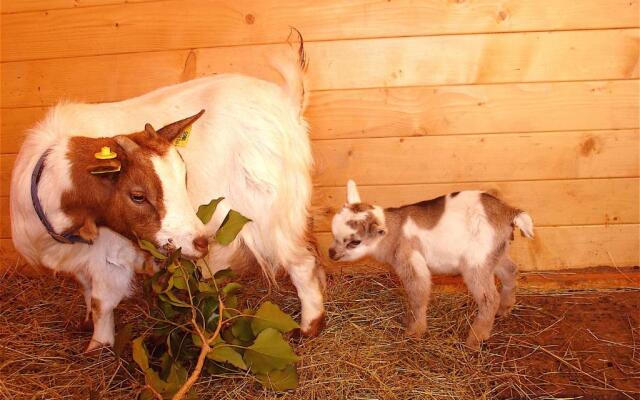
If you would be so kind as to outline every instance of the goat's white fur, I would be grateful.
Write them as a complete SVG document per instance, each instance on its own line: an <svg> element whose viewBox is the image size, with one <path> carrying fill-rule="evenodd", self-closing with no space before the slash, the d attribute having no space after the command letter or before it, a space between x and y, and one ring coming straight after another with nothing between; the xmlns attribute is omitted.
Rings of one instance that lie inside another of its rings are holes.
<svg viewBox="0 0 640 400"><path fill-rule="evenodd" d="M168 237L176 238L176 231L185 232L195 229L195 208L219 196L225 197L224 209L232 208L252 219L243 229L233 246L217 254L220 249L212 249L213 270L226 269L235 249L242 243L250 249L267 275L272 276L282 265L289 273L302 301L302 330L308 329L313 321L323 316L322 294L323 274L315 265L315 256L307 249L306 235L311 189L310 171L312 163L307 124L301 117L302 105L307 102L301 91L303 74L300 68L283 61L276 65L287 66L279 71L286 81L284 88L272 83L245 76L229 74L207 77L159 89L139 97L119 102L99 104L62 103L53 108L29 134L15 163L11 191L12 234L16 249L32 264L40 264L54 270L74 274L83 286L88 308L91 297L99 299L105 316L95 328L90 349L100 344L113 344L114 336L112 309L129 293L133 272L143 264L144 254L127 239L103 227L93 245L57 243L49 236L34 212L30 197L30 176L37 160L46 149L52 148L39 185L42 205L55 230L61 232L71 224L60 208L60 194L71 187L69 162L66 158L67 141L70 136L100 137L140 131L146 122L159 127L206 109L204 116L194 124L188 145L179 151L188 172L189 216L185 215L183 203L187 201L183 180L179 183L182 162L176 163L177 155L174 149L170 160L153 160L166 194L167 217L162 227ZM189 252L192 231L176 244ZM220 224L221 216L210 224Z"/></svg>

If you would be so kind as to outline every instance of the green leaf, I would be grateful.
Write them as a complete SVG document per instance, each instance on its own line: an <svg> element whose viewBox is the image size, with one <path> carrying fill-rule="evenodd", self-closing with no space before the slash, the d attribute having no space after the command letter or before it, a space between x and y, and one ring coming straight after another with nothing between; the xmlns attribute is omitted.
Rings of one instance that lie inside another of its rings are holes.
<svg viewBox="0 0 640 400"><path fill-rule="evenodd" d="M167 257L163 254L150 242L146 240L139 239L138 242L140 248L148 252L154 257L161 260L165 260Z"/></svg>
<svg viewBox="0 0 640 400"><path fill-rule="evenodd" d="M231 295L236 293L240 290L242 289L242 285L238 283L234 282L232 282L228 284L222 289L224 295Z"/></svg>
<svg viewBox="0 0 640 400"><path fill-rule="evenodd" d="M227 269L220 270L216 272L215 271L214 277L217 283L221 284L224 280L228 279L232 279L235 276L233 272L230 268L225 268Z"/></svg>
<svg viewBox="0 0 640 400"><path fill-rule="evenodd" d="M145 373L147 369L149 369L148 353L144 344L144 337L141 336L133 340L132 344L132 348L133 358L136 363Z"/></svg>
<svg viewBox="0 0 640 400"><path fill-rule="evenodd" d="M267 328L258 335L253 345L246 349L243 357L246 364L257 374L266 374L274 370L281 370L288 366L293 364L299 360L288 343L283 338L281 333L275 329L271 328Z"/></svg>
<svg viewBox="0 0 640 400"><path fill-rule="evenodd" d="M133 328L133 324L127 324L119 330L115 338L113 349L114 353L119 357L121 357L127 344L131 341L132 332Z"/></svg>
<svg viewBox="0 0 640 400"><path fill-rule="evenodd" d="M192 306L174 296L176 295L170 291L165 292L167 293L163 293L159 295L160 299L178 307L189 308Z"/></svg>
<svg viewBox="0 0 640 400"><path fill-rule="evenodd" d="M227 245L233 241L246 223L252 221L241 214L234 210L230 210L217 232L215 238L218 243L223 245Z"/></svg>
<svg viewBox="0 0 640 400"><path fill-rule="evenodd" d="M151 280L151 286L154 292L157 294L165 292L171 289L173 285L173 281L171 275L165 271L162 271L155 274L154 275Z"/></svg>
<svg viewBox="0 0 640 400"><path fill-rule="evenodd" d="M198 304L198 308L201 312L204 319L205 328L210 328L219 315L216 311L218 310L219 304L218 299L213 296L209 296L205 298Z"/></svg>
<svg viewBox="0 0 640 400"><path fill-rule="evenodd" d="M138 399L141 400L155 400L155 396L153 392L149 388L145 388L140 394Z"/></svg>
<svg viewBox="0 0 640 400"><path fill-rule="evenodd" d="M261 305L255 314L251 326L254 334L257 335L264 330L268 328L274 328L281 332L286 333L294 329L299 328L299 325L295 322L291 316L285 313L276 305L268 301Z"/></svg>
<svg viewBox="0 0 640 400"><path fill-rule="evenodd" d="M236 350L225 343L222 339L218 338L214 344L215 347L207 354L207 358L214 361L221 362L225 362L229 363L237 368L244 370L248 368L241 355Z"/></svg>
<svg viewBox="0 0 640 400"><path fill-rule="evenodd" d="M221 197L213 200L207 204L199 206L198 210L196 214L203 224L207 224L211 219L214 214L218 204L225 198Z"/></svg>
<svg viewBox="0 0 640 400"><path fill-rule="evenodd" d="M186 290L187 286L187 282L182 271L178 269L174 272L173 277L173 286L178 289L182 290Z"/></svg>
<svg viewBox="0 0 640 400"><path fill-rule="evenodd" d="M295 389L298 385L298 375L296 367L294 365L290 365L282 370L275 370L267 374L257 374L257 378L263 386L270 388L277 391L283 391Z"/></svg>
<svg viewBox="0 0 640 400"><path fill-rule="evenodd" d="M251 342L255 337L251 328L251 323L252 319L249 317L241 317L236 319L233 324L231 328L232 333L234 337L244 342Z"/></svg>
<svg viewBox="0 0 640 400"><path fill-rule="evenodd" d="M186 369L182 365L175 361L171 366L169 374L167 378L167 385L166 392L171 395L175 394L186 381L188 374Z"/></svg>
<svg viewBox="0 0 640 400"><path fill-rule="evenodd" d="M166 382L162 380L156 371L151 368L147 368L145 371L145 382L155 390L160 393L164 395L167 391L168 386ZM162 396L165 397L167 396Z"/></svg>
<svg viewBox="0 0 640 400"><path fill-rule="evenodd" d="M199 281L197 287L199 292L204 293L217 293L217 291L214 285L210 283Z"/></svg>

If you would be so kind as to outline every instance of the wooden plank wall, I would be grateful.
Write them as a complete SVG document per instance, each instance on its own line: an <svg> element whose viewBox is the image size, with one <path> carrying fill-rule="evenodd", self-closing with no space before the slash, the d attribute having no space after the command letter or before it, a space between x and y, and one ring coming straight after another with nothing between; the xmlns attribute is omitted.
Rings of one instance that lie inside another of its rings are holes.
<svg viewBox="0 0 640 400"><path fill-rule="evenodd" d="M8 213L8 189L12 165L26 129L35 123L51 105L62 99L98 102L120 100L165 85L212 73L241 72L269 79L275 78L265 61L295 26L305 35L310 61L311 104L307 112L317 165L314 201L315 227L322 249L330 242L329 224L332 209L343 204L345 180L355 177L365 199L387 206L411 202L456 190L475 188L491 190L534 216L538 235L532 242L517 238L511 253L524 270L576 268L601 265L628 266L639 264L639 39L638 0L453 0L387 0L320 1L284 0L13 0L2 2L2 63L0 159L0 244L7 260L12 259Z"/></svg>

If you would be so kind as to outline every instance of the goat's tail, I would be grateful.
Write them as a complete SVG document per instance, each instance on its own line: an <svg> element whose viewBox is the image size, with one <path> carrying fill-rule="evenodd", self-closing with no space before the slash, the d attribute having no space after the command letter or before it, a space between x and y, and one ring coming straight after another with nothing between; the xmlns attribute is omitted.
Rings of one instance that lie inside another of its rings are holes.
<svg viewBox="0 0 640 400"><path fill-rule="evenodd" d="M276 58L271 61L273 66L284 80L283 89L294 105L298 109L301 116L306 109L308 102L308 93L305 88L307 63L308 62L304 48L304 41L300 32L296 29L292 27L291 32L287 41L291 47L286 56ZM294 32L297 34L299 43L297 51L294 48L294 44L289 40Z"/></svg>
<svg viewBox="0 0 640 400"><path fill-rule="evenodd" d="M534 236L533 228L534 230L533 222L531 216L527 213L522 211L517 214L513 220L513 224L519 228L525 237L532 239Z"/></svg>

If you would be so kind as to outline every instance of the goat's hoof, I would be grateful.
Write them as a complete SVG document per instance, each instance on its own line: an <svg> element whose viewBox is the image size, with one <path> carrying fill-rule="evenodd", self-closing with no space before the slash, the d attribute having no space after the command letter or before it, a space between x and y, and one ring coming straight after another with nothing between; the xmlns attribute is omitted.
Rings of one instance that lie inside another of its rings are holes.
<svg viewBox="0 0 640 400"><path fill-rule="evenodd" d="M405 334L407 336L411 338L418 339L422 338L426 334L427 328L426 326L415 325L411 325L406 329Z"/></svg>
<svg viewBox="0 0 640 400"><path fill-rule="evenodd" d="M465 345L468 348L474 351L479 351L481 347L481 340L476 337L473 333L470 333L466 340Z"/></svg>
<svg viewBox="0 0 640 400"><path fill-rule="evenodd" d="M507 306L500 306L496 314L499 317L505 317L511 314L511 312L514 307L514 305L509 305Z"/></svg>
<svg viewBox="0 0 640 400"><path fill-rule="evenodd" d="M92 338L89 344L83 353L87 354L92 353L90 354L97 353L98 353L98 350L108 347L109 346L93 339Z"/></svg>
<svg viewBox="0 0 640 400"><path fill-rule="evenodd" d="M325 325L325 313L323 312L320 316L316 318L309 323L309 326L304 329L300 329L299 333L305 337L313 337L318 336L320 332L321 332Z"/></svg>

